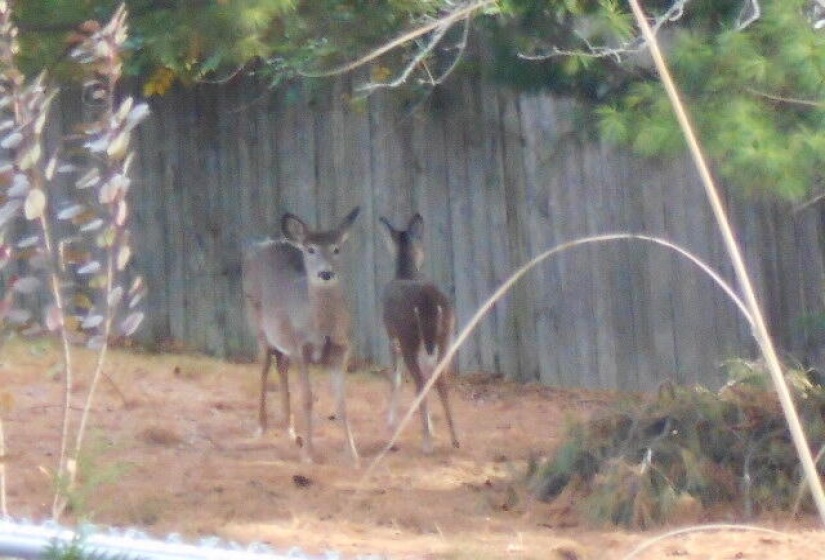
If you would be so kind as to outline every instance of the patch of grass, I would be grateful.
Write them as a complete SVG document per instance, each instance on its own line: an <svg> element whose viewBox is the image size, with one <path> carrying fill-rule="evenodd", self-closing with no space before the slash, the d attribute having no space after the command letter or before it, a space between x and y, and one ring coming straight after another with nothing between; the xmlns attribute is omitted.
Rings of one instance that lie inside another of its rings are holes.
<svg viewBox="0 0 825 560"><path fill-rule="evenodd" d="M111 463L106 461L104 455L111 449L112 445L108 439L101 434L97 434L79 456L77 468L79 473L77 478L73 484L69 484L68 480L58 479L58 492L65 498L68 510L78 518L92 520L95 514L90 505L90 501L102 487L114 484L124 473L128 467L125 463L119 462Z"/></svg>
<svg viewBox="0 0 825 560"><path fill-rule="evenodd" d="M135 559L134 555L120 555L91 552L86 549L83 537L76 535L70 542L66 543L55 540L50 545L44 552L42 558L44 560L118 560Z"/></svg>

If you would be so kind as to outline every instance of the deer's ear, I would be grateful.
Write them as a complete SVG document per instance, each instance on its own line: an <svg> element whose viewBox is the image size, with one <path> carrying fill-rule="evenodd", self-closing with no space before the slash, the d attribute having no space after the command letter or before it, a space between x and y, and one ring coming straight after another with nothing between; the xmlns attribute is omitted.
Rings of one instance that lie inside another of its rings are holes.
<svg viewBox="0 0 825 560"><path fill-rule="evenodd" d="M338 229L342 232L346 232L354 223L358 216L360 212L360 207L355 207L342 221Z"/></svg>
<svg viewBox="0 0 825 560"><path fill-rule="evenodd" d="M360 211L360 207L355 207L342 221L338 228L339 243L344 243L347 239L349 235L349 229L351 228L358 216Z"/></svg>
<svg viewBox="0 0 825 560"><path fill-rule="evenodd" d="M302 244L306 236L306 232L307 228L305 223L298 217L290 213L285 213L282 219L281 224L283 235L288 239Z"/></svg>
<svg viewBox="0 0 825 560"><path fill-rule="evenodd" d="M381 216L378 220L386 227L380 228L382 236L391 255L395 256L397 253L397 249L399 232L394 228L387 218Z"/></svg>
<svg viewBox="0 0 825 560"><path fill-rule="evenodd" d="M412 236L418 240L422 240L424 233L424 222L422 217L420 213L416 213L410 220L407 229L408 234Z"/></svg>

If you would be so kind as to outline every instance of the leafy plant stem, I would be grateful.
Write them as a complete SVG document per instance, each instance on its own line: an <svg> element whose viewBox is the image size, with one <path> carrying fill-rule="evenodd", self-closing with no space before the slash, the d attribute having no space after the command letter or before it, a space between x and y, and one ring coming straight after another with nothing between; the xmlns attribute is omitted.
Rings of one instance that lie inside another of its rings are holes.
<svg viewBox="0 0 825 560"><path fill-rule="evenodd" d="M59 330L61 347L63 355L63 375L64 379L63 412L57 472L58 479L69 475L76 470L70 461L67 453L69 439L71 419L71 403L74 390L74 376L73 357L68 328L62 320ZM65 317L65 302L60 286L59 267L53 262L48 276L51 296L59 317ZM44 213L39 219L39 225L43 235L42 242L45 255L56 256L49 221ZM52 510L53 517L57 520L65 507L65 499L59 490L55 492Z"/></svg>
<svg viewBox="0 0 825 560"><path fill-rule="evenodd" d="M671 103L692 155L733 265L746 304L753 320L752 333L764 357L781 405L822 522L825 525L825 494L798 414L782 372L781 366L771 337L769 333L746 266L725 209L688 115L665 61L655 36L650 27L638 0L629 0L634 15L651 52L653 60Z"/></svg>
<svg viewBox="0 0 825 560"><path fill-rule="evenodd" d="M64 381L63 412L57 470L58 479L73 471L74 467L69 460L67 455L71 421L71 405L74 383L74 370L69 332L65 322L61 321L59 333L63 357L63 375ZM60 268L59 263L54 262L54 258L59 258L59 252L55 250L55 245L47 213L42 212L37 220L38 226L42 234L41 245L44 254L51 258L50 267L47 275L51 297L59 317L65 317L65 304L61 286ZM65 505L58 490L55 494L52 511L56 519ZM43 190L44 186L41 176L33 171L29 173L33 184L33 188ZM19 105L15 111L18 122L23 121ZM20 96L15 96L19 102Z"/></svg>
<svg viewBox="0 0 825 560"><path fill-rule="evenodd" d="M113 306L107 304L102 333L102 344L97 353L97 357L91 383L87 394L76 434L73 458L75 462L81 454L88 420L98 385L103 375L103 370L108 354L108 342L114 317ZM116 65L117 67L116 51L112 50L107 60L106 93L107 91L104 115L106 122L111 122L111 117L114 112L114 83L117 78ZM106 255L105 294L110 294L114 285L116 251L117 243L113 243L107 248ZM70 485L74 486L76 474L71 474Z"/></svg>
<svg viewBox="0 0 825 560"><path fill-rule="evenodd" d="M81 453L88 420L98 385L103 376L103 368L107 358L108 352L108 337L111 331L111 327L113 316L110 310L107 310L107 314L103 331L104 341L102 347L98 350L95 368L90 386L86 397L79 424L77 429L74 449L73 460L76 462ZM113 274L113 268L111 257L108 264L107 279L107 293L111 290ZM74 486L76 474L71 474L70 484Z"/></svg>

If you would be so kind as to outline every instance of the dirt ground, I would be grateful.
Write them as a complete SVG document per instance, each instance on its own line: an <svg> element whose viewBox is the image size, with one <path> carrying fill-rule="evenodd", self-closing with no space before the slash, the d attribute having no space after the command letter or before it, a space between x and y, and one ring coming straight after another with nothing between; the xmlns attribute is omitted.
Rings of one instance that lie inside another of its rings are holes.
<svg viewBox="0 0 825 560"><path fill-rule="evenodd" d="M642 532L589 528L578 519L571 505L546 504L531 500L524 481L529 462L543 457L557 443L567 419L599 410L614 394L518 385L480 375L463 376L453 384L452 398L462 448L451 449L439 405L432 403L437 436L435 454L421 453L419 427L415 417L394 450L372 469L367 469L389 438L383 417L390 386L379 371L356 372L349 376L349 412L364 464L357 470L344 458L342 432L332 416L334 408L328 382L315 376L318 464L301 464L298 450L278 427L256 438L258 365L229 363L186 354L149 354L113 350L93 410L84 467L86 475L76 513L101 525L136 526L160 537L174 531L192 539L210 534L242 543L263 542L284 552L296 546L311 554L334 549L346 557L371 554L395 558L453 559L488 558L543 559L806 559L822 557L825 540L814 519L790 520L788 516L747 521L761 531L733 528L678 534L655 542L657 536L708 521L745 524L734 512L720 512L712 519L692 518L683 525ZM12 516L45 519L50 513L52 477L57 455L63 382L59 377L59 353L49 341L11 341L0 350L0 394L8 410L3 415L7 449L8 506ZM92 356L78 355L78 389L86 393ZM275 387L268 396L273 424L279 419L279 396ZM405 395L411 401L412 389L407 383Z"/></svg>

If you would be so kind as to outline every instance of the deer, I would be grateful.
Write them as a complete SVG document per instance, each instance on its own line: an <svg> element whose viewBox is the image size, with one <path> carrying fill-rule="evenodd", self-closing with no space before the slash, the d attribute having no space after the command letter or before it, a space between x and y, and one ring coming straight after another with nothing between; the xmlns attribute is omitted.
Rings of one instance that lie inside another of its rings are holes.
<svg viewBox="0 0 825 560"><path fill-rule="evenodd" d="M385 287L382 299L383 322L390 342L390 351L392 359L391 395L387 419L390 429L394 430L397 422L396 411L402 378L401 362L414 381L417 394L421 394L437 365L444 357L450 344L455 324L455 315L450 301L436 285L425 278L420 269L424 258L423 235L424 222L421 214L417 213L410 219L406 230L398 230L384 217L379 218L384 226L386 244L395 260L395 276ZM448 371L446 367L434 384L443 407L453 447L460 448L452 416L446 380ZM422 448L425 455L433 452L432 435L433 431L426 396L419 405L422 431Z"/></svg>
<svg viewBox="0 0 825 560"><path fill-rule="evenodd" d="M339 271L339 263L342 248L359 213L356 206L335 229L323 231L311 229L303 220L291 213L284 213L281 222L283 238L258 242L244 254L242 268L242 281L248 321L256 334L262 361L260 378L259 421L258 435L267 431L267 378L274 357L280 381L281 406L289 436L301 449L302 461L314 462L312 409L313 399L309 370L310 364L321 366L331 377L336 406L336 417L343 428L347 449L353 462L358 465L359 457L347 417L345 397L345 376L350 347L349 333L351 320ZM297 436L290 406L289 371L291 362L297 365L301 390L303 421L303 435Z"/></svg>

